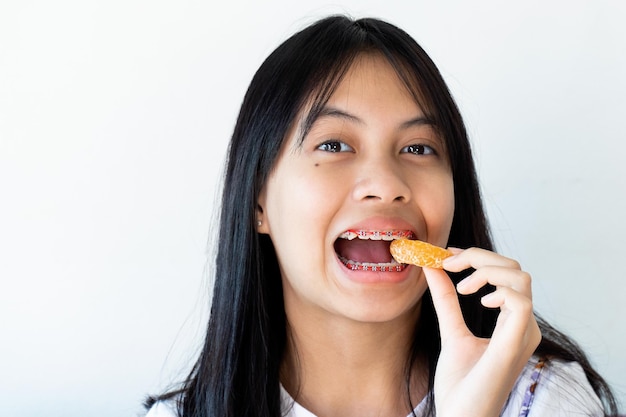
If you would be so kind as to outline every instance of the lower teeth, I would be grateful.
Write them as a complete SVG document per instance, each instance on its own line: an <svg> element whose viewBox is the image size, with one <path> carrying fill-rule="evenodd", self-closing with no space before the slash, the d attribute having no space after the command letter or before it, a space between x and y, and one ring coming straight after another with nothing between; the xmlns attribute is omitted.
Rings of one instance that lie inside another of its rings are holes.
<svg viewBox="0 0 626 417"><path fill-rule="evenodd" d="M344 258L340 256L339 259L350 269L354 271L388 272L401 272L405 267L405 265L398 263L394 261L387 263L364 263L352 261L348 259Z"/></svg>

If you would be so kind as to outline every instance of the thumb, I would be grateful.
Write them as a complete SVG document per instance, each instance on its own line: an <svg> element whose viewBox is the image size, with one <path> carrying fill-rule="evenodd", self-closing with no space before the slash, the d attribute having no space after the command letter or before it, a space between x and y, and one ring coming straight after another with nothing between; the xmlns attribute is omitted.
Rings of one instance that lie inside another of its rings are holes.
<svg viewBox="0 0 626 417"><path fill-rule="evenodd" d="M438 319L442 341L451 336L461 334L466 335L470 332L465 323L461 310L456 289L448 275L442 269L423 268L424 274L430 290L434 306Z"/></svg>

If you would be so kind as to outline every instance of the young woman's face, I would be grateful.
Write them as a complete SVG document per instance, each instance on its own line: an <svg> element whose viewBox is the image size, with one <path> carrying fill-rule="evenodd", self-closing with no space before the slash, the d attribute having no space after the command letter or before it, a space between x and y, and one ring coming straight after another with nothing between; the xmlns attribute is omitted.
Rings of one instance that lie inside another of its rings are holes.
<svg viewBox="0 0 626 417"><path fill-rule="evenodd" d="M453 181L444 143L388 62L379 56L364 55L357 59L306 134L302 139L302 125L306 114L302 114L287 138L276 164L260 194L258 216L262 222L258 232L269 234L276 250L282 275L286 314L329 315L365 322L388 322L414 312L427 287L421 268L411 266L403 268L392 263L386 236L397 237L406 235L441 246L446 246L454 211ZM346 239L355 233L365 238Z"/></svg>

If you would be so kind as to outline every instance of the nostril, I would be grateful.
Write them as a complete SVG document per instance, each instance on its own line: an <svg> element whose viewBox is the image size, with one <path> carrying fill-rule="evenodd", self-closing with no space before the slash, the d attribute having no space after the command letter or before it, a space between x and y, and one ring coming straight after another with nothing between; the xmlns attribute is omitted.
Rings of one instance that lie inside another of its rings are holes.
<svg viewBox="0 0 626 417"><path fill-rule="evenodd" d="M366 200L383 200L383 197L375 195L367 195L363 198ZM391 201L395 201L402 202L406 201L406 197L401 195L396 197Z"/></svg>
<svg viewBox="0 0 626 417"><path fill-rule="evenodd" d="M383 173L375 173L369 172L368 175L358 180L355 185L353 191L353 197L357 200L372 202L397 203L401 202L405 203L411 200L411 189L403 179L396 175L390 175Z"/></svg>

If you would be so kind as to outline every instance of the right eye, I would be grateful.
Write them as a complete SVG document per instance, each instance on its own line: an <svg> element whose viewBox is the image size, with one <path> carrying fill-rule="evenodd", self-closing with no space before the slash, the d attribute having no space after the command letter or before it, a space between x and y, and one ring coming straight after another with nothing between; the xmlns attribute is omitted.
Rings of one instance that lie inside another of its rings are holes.
<svg viewBox="0 0 626 417"><path fill-rule="evenodd" d="M322 151L335 153L342 152L353 152L354 149L345 143L337 140L330 140L318 145L317 149Z"/></svg>

